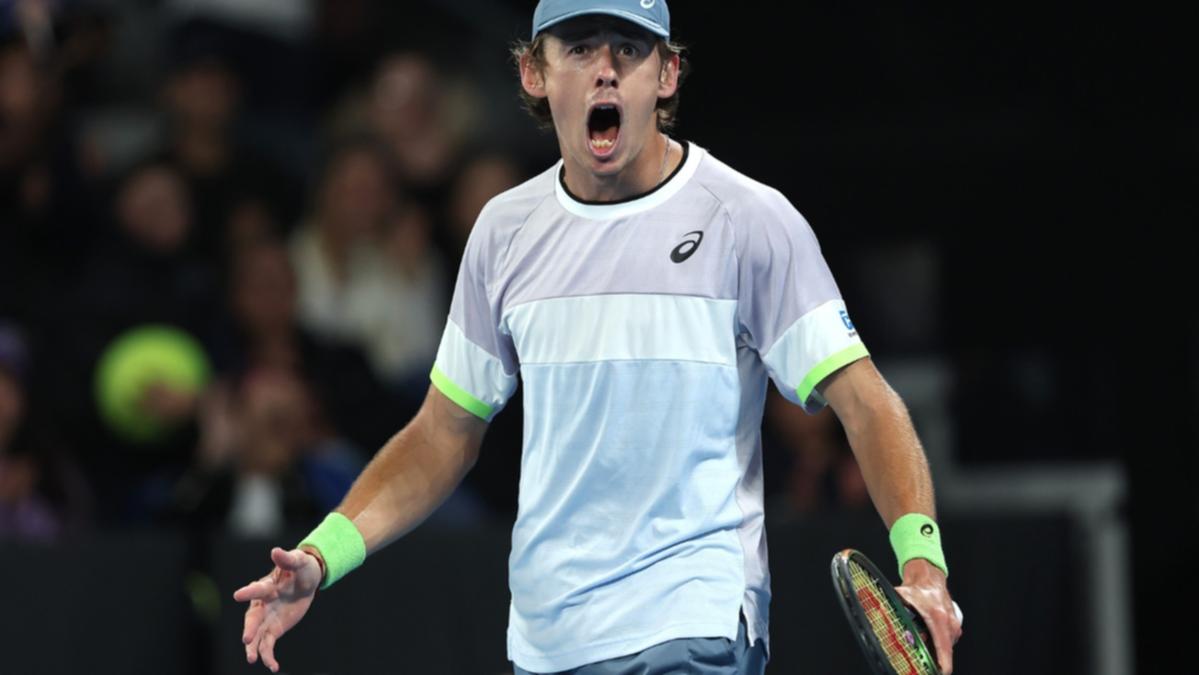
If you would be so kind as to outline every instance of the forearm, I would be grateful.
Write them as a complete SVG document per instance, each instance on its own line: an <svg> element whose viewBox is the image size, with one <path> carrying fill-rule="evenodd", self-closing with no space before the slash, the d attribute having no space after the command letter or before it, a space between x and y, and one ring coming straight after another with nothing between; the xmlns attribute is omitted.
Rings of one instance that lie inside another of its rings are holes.
<svg viewBox="0 0 1199 675"><path fill-rule="evenodd" d="M456 430L452 420L441 419L449 412L427 402L413 421L386 443L358 477L345 498L336 510L351 520L363 537L369 555L415 527L436 509L453 491L475 462L481 434L477 438L468 431Z"/></svg>
<svg viewBox="0 0 1199 675"><path fill-rule="evenodd" d="M888 529L904 514L916 512L936 518L933 486L927 459L913 427L908 411L899 396L884 383L880 383L887 390L884 394L873 399L874 403L866 405L845 424L846 432L873 502Z"/></svg>

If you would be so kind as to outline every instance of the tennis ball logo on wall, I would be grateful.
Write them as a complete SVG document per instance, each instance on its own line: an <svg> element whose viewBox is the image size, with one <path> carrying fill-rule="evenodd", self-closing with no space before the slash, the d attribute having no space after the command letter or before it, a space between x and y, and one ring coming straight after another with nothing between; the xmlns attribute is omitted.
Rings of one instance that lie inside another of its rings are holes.
<svg viewBox="0 0 1199 675"><path fill-rule="evenodd" d="M185 331L166 325L144 325L129 330L112 341L101 355L96 368L94 385L97 404L102 418L111 429L126 440L138 443L151 443L163 439L190 415L187 401L193 401L209 380L211 371L207 356L197 340Z"/></svg>
<svg viewBox="0 0 1199 675"><path fill-rule="evenodd" d="M932 537L934 530L933 525L925 523L921 528L921 533L926 537Z"/></svg>

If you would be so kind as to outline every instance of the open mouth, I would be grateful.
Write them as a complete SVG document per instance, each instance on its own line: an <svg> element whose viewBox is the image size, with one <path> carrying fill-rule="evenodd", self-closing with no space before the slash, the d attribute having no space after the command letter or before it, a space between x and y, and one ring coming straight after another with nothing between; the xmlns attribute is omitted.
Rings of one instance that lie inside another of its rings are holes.
<svg viewBox="0 0 1199 675"><path fill-rule="evenodd" d="M613 153L619 136L621 117L620 109L615 104L599 104L591 109L588 120L589 145L593 153L598 157L605 157Z"/></svg>

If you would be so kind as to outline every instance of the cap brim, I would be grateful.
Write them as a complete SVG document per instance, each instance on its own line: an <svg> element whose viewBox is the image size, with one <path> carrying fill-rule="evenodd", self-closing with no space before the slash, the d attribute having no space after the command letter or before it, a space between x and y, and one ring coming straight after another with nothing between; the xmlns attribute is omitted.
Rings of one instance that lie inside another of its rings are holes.
<svg viewBox="0 0 1199 675"><path fill-rule="evenodd" d="M582 16L602 14L612 16L629 21L648 31L665 39L669 39L669 31L658 23L636 14L618 9L589 9L568 13L548 20L534 33L533 37L549 28L568 20Z"/></svg>

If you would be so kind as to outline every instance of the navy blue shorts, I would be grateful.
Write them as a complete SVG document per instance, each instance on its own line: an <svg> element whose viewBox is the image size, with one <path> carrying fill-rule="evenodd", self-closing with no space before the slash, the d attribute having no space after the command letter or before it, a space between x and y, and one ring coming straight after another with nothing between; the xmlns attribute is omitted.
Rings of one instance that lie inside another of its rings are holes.
<svg viewBox="0 0 1199 675"><path fill-rule="evenodd" d="M745 622L742 617L735 642L724 638L688 638L672 640L653 646L635 654L585 665L571 670L553 674L533 674L514 665L515 675L677 675L684 673L691 675L763 675L767 657L763 643L759 638L752 646L748 644Z"/></svg>

